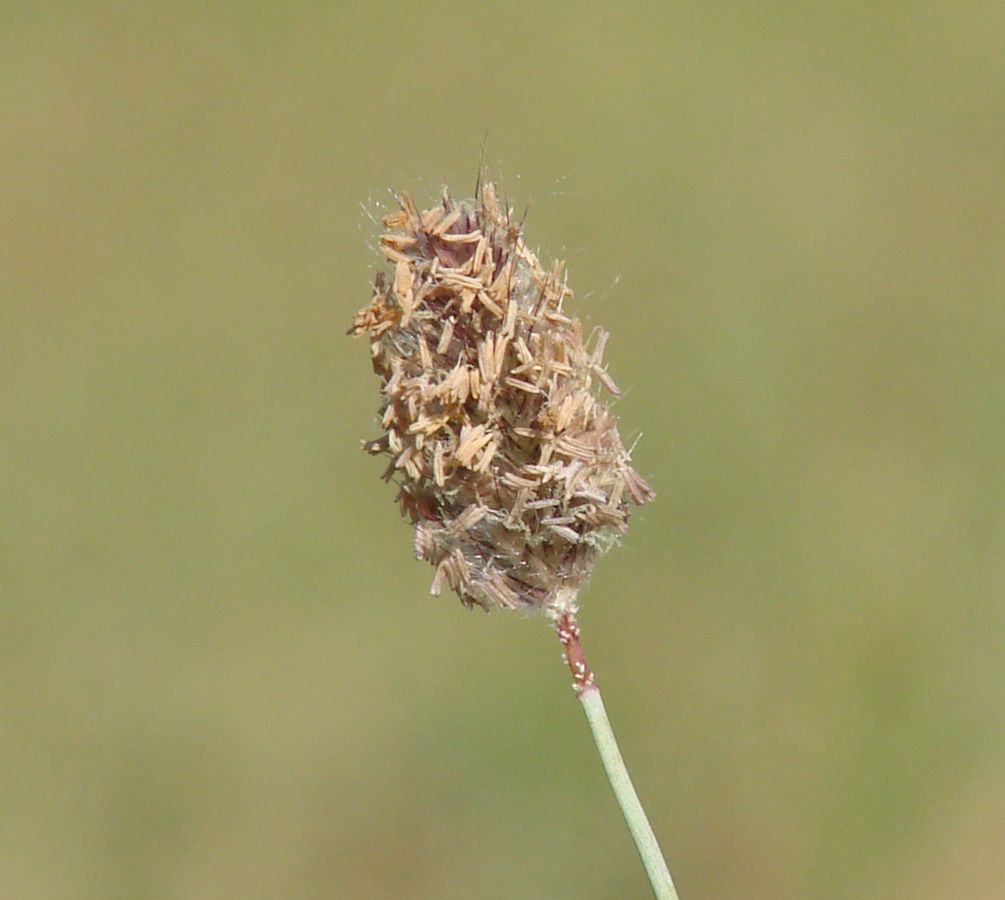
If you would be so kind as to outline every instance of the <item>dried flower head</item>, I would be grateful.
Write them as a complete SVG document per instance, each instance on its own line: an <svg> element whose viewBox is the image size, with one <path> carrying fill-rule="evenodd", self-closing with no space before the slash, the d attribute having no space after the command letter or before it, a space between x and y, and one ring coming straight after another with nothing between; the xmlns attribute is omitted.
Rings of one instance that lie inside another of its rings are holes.
<svg viewBox="0 0 1005 900"><path fill-rule="evenodd" d="M357 314L349 334L369 336L373 366L381 380L380 437L363 444L367 452L391 456L384 478L398 480L401 511L413 523L415 554L435 566L432 594L449 585L467 606L544 609L557 616L574 608L576 595L599 557L627 528L630 501L641 504L654 496L649 486L633 469L610 410L594 395L595 380L615 396L619 391L602 362L607 333L599 328L584 342L581 322L563 313L563 300L571 294L561 262L546 270L526 245L510 208L501 209L492 184L482 184L472 200L455 201L445 191L440 204L420 213L406 193L400 197L400 209L383 219L388 232L380 238L382 253L395 266L391 284L378 274L371 302Z"/></svg>

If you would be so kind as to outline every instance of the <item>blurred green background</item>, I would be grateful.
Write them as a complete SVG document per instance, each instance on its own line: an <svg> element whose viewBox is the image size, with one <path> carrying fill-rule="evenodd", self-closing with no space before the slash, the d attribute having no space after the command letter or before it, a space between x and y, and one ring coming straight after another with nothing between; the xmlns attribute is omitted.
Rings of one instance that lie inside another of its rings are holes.
<svg viewBox="0 0 1005 900"><path fill-rule="evenodd" d="M611 330L610 369L627 393L617 407L659 501L639 512L625 545L603 560L583 603L583 635L637 784L685 898L1002 897L1005 890L1005 671L1001 659L1005 573L1005 10L1000 3L552 4L6 4L0 10L0 461L0 896L7 898L627 898L648 890L544 620L465 612L453 598L433 599L377 463L357 450L373 432L377 385L363 343L342 336L377 268L374 222L399 188L428 203L444 182L463 195L473 187L482 141L503 189L527 217L528 242L569 261L576 313Z"/></svg>

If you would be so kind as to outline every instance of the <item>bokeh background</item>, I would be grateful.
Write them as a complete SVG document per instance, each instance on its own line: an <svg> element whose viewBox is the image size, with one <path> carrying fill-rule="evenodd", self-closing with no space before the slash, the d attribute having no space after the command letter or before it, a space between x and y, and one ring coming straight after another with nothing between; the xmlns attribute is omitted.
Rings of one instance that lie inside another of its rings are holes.
<svg viewBox="0 0 1005 900"><path fill-rule="evenodd" d="M583 633L625 753L685 898L1005 897L1005 669L1001 658L1005 569L1005 6L995 3L597 5L511 2L500 4L3 3L0 16L0 896L4 898L624 898L648 891L559 659L559 647L541 619L465 612L451 597L432 598L377 462L357 450L373 432L377 390L364 343L343 336L377 269L374 222L399 188L428 203L446 182L462 195L474 182L482 150L544 256L568 260L578 315L611 329L610 370L627 391L617 410L660 499L637 514L626 544L603 561L584 600Z"/></svg>

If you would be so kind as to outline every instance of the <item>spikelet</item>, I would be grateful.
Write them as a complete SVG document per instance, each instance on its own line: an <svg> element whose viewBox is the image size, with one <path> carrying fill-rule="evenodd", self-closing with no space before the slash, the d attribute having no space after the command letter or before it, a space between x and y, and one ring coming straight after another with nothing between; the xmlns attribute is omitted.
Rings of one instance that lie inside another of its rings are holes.
<svg viewBox="0 0 1005 900"><path fill-rule="evenodd" d="M616 395L619 391L602 363L607 333L597 329L591 341L584 340L581 322L563 312L563 301L571 294L561 262L546 270L525 244L510 209L500 209L493 184L482 184L473 200L454 201L445 190L440 204L420 213L406 193L400 197L400 209L383 219L388 232L379 239L382 252L395 269L391 278L378 274L370 303L357 314L349 334L369 336L373 366L381 381L380 438L363 444L366 451L390 457L384 478L398 482L401 512L413 524L415 555L435 566L432 594L449 586L467 607L543 609L556 616L572 608L598 557L627 530L630 503L642 504L655 495L632 467L612 413L595 395L594 383Z"/></svg>

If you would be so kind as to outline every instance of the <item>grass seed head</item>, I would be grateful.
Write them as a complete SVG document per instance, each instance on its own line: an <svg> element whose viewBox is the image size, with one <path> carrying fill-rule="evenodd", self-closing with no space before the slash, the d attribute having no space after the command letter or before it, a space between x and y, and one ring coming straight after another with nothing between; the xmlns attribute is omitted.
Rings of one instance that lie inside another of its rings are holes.
<svg viewBox="0 0 1005 900"><path fill-rule="evenodd" d="M581 321L563 312L563 300L571 295L562 262L545 269L525 243L511 210L500 207L493 184L485 183L471 200L455 200L445 191L439 204L421 213L404 193L398 210L387 216L380 247L394 274L377 276L371 301L357 313L349 334L368 336L373 366L381 381L380 436L363 444L368 453L390 457L384 478L398 483L401 512L413 524L415 555L435 566L431 593L450 587L467 607L543 609L556 616L573 606L599 555L627 530L630 503L645 503L655 495L631 466L613 414L594 392L595 383L616 396L618 389L602 362L607 333L599 329L584 340Z"/></svg>

